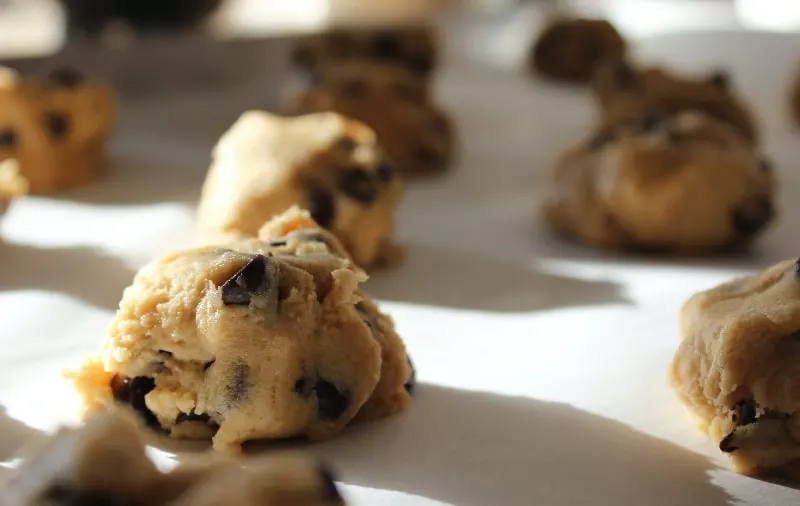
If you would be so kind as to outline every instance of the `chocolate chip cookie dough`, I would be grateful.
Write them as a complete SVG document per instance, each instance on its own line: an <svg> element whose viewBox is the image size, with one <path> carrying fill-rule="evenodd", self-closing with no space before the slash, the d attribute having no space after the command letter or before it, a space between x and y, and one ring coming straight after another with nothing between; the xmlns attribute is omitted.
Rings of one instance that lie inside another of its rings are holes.
<svg viewBox="0 0 800 506"><path fill-rule="evenodd" d="M167 473L160 472L147 456L139 428L133 417L120 411L114 410L91 417L82 428L63 428L37 448L24 460L3 491L2 502L3 506L32 506L55 505L95 506L106 505L145 506L321 506L345 505L329 468L303 456L289 454L265 458L252 458L242 462L211 458L201 463L184 464Z"/></svg>
<svg viewBox="0 0 800 506"><path fill-rule="evenodd" d="M293 205L309 209L315 221L333 233L341 242L356 264L365 268L393 265L402 259L402 249L392 241L394 213L402 197L402 184L396 176L393 165L379 147L374 133L361 123L332 113L323 113L291 118L280 117L264 112L251 111L245 113L222 137L213 152L213 161L202 190L198 213L198 223L202 235L209 241L223 241L233 238L254 237L265 222Z"/></svg>
<svg viewBox="0 0 800 506"><path fill-rule="evenodd" d="M0 73L0 161L13 157L19 162L21 174L27 179L31 194L48 194L92 181L100 177L105 168L106 158L105 146L114 122L114 103L110 89L104 85L90 82L73 69L57 69L44 79L22 79L11 70L3 69Z"/></svg>
<svg viewBox="0 0 800 506"><path fill-rule="evenodd" d="M435 28L431 26L411 26L389 27L374 29L336 29L299 40L293 54L293 62L299 68L314 73L331 64L351 60L369 60L403 68L416 75L425 78L434 71L438 60L438 40Z"/></svg>
<svg viewBox="0 0 800 506"><path fill-rule="evenodd" d="M694 76L679 74L660 67L636 68L626 60L602 64L593 78L593 90L604 125L618 125L637 121L648 110L653 109L667 114L695 110L729 124L738 130L747 139L754 142L758 140L758 128L750 110L736 90L730 75L721 70L713 71L704 76Z"/></svg>
<svg viewBox="0 0 800 506"><path fill-rule="evenodd" d="M565 153L557 162L552 175L552 185L543 207L544 218L553 229L592 245L613 249L694 254L747 244L761 234L776 214L773 198L775 182L771 164L753 152L751 145L730 126L698 113L688 112L672 116L648 115L629 128L604 129Z"/></svg>
<svg viewBox="0 0 800 506"><path fill-rule="evenodd" d="M323 68L320 76L308 89L292 99L288 107L291 112L302 113L332 111L363 122L374 130L380 143L403 176L409 177L441 173L450 167L453 161L456 141L455 129L449 118L434 102L426 83L402 68L360 61L349 61Z"/></svg>
<svg viewBox="0 0 800 506"><path fill-rule="evenodd" d="M390 415L403 409L410 400L412 371L403 344L392 323L358 287L367 277L348 260L331 252L326 243L337 241L313 222L307 213L292 209L263 228L261 239L242 240L222 247L208 247L169 254L142 268L125 292L100 356L92 358L70 375L89 412L118 402L138 410L149 424L176 438L213 439L214 449L234 454L248 440L305 436L312 440L329 439L353 420L366 421Z"/></svg>
<svg viewBox="0 0 800 506"><path fill-rule="evenodd" d="M800 262L788 259L758 274L732 281L692 296L682 308L680 320L681 342L670 369L670 380L679 397L721 451L729 454L737 472L754 475L772 473L800 476L800 340Z"/></svg>
<svg viewBox="0 0 800 506"><path fill-rule="evenodd" d="M604 19L567 18L554 20L539 36L529 52L528 64L532 71L542 76L556 80L574 83L588 83L600 63L611 60L616 61L624 58L627 47L625 40L610 22Z"/></svg>

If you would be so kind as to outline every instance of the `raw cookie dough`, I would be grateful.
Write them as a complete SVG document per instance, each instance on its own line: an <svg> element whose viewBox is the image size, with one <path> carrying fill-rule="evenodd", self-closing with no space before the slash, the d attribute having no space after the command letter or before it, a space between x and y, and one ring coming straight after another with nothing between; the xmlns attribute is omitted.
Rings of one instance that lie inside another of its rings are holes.
<svg viewBox="0 0 800 506"><path fill-rule="evenodd" d="M421 77L427 77L434 71L438 58L438 43L435 29L430 26L406 26L374 29L348 29L340 28L301 39L293 52L293 61L299 68L315 73L327 65L348 60L370 60L402 67Z"/></svg>
<svg viewBox="0 0 800 506"><path fill-rule="evenodd" d="M63 428L37 448L24 460L3 491L2 504L6 506L321 506L344 505L343 501L329 469L303 456L290 454L265 458L251 458L241 462L219 459L193 459L193 464L184 464L167 473L160 472L145 453L145 447L137 422L126 413L114 410L91 417L82 428Z"/></svg>
<svg viewBox="0 0 800 506"><path fill-rule="evenodd" d="M721 451L729 454L738 473L753 475L771 473L800 477L800 348L800 261L788 260L773 266L758 274L738 279L692 296L682 308L680 320L681 342L670 369L670 380L678 395Z"/></svg>
<svg viewBox="0 0 800 506"><path fill-rule="evenodd" d="M0 161L13 157L19 162L21 173L29 181L29 189L32 194L48 194L98 179L105 168L106 157L105 148L114 120L114 105L110 89L104 85L88 82L76 71L67 68L55 70L44 80L22 80L10 69L0 69Z"/></svg>
<svg viewBox="0 0 800 506"><path fill-rule="evenodd" d="M28 182L19 172L19 166L15 159L7 159L0 162L0 216L6 212L12 201L28 192Z"/></svg>
<svg viewBox="0 0 800 506"><path fill-rule="evenodd" d="M337 236L357 265L366 268L397 264L402 258L402 249L392 242L394 213L402 197L402 185L376 141L375 134L363 124L332 113L313 114L294 118L285 118L251 110L243 114L220 140L213 152L213 161L202 190L198 213L199 230L209 240L254 237L265 222L294 204L309 209L314 220Z"/></svg>
<svg viewBox="0 0 800 506"><path fill-rule="evenodd" d="M730 126L696 112L686 112L670 117L655 115L644 116L636 127L600 130L594 137L567 151L555 165L552 187L543 207L544 218L552 228L590 244L615 249L694 254L742 245L755 239L773 219L775 212L773 201L775 183L770 163L754 153L750 144Z"/></svg>
<svg viewBox="0 0 800 506"><path fill-rule="evenodd" d="M750 110L736 91L730 75L720 69L703 76L692 76L675 73L660 67L636 69L627 61L606 62L598 69L593 79L593 90L604 124L613 126L638 120L647 109L655 109L668 114L692 110L697 110L733 126L750 141L756 142L758 137L757 126Z"/></svg>
<svg viewBox="0 0 800 506"><path fill-rule="evenodd" d="M357 285L367 277L348 260L331 253L325 243L337 240L320 229L307 214L293 208L264 227L261 240L255 239L169 254L142 268L125 292L99 358L89 358L79 370L70 374L88 412L116 402L133 406L153 426L162 428L175 438L205 439L212 438L216 450L235 453L247 440L304 437L314 440L330 438L356 417L360 422L387 416L403 409L410 400L412 371L402 343L389 317L381 313Z"/></svg>
<svg viewBox="0 0 800 506"><path fill-rule="evenodd" d="M450 167L455 149L455 129L448 116L434 103L426 83L401 68L367 62L352 61L325 67L316 82L311 84L309 89L293 98L289 107L292 112L305 113L324 111L332 111L363 122L374 130L382 147L404 176L414 176L440 173Z"/></svg>
<svg viewBox="0 0 800 506"><path fill-rule="evenodd" d="M547 27L539 36L531 49L528 60L531 70L545 77L566 82L581 83L588 83L600 63L609 60L621 60L625 55L627 47L624 39L610 22L604 19L558 19Z"/></svg>

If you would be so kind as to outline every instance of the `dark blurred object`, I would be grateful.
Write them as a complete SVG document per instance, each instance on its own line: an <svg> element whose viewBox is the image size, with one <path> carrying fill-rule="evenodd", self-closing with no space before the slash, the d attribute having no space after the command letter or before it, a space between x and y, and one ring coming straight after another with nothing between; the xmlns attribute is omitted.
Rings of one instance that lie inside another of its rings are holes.
<svg viewBox="0 0 800 506"><path fill-rule="evenodd" d="M797 125L800 126L800 68L798 68L791 85L791 108L794 119Z"/></svg>
<svg viewBox="0 0 800 506"><path fill-rule="evenodd" d="M622 59L626 52L626 41L609 21L601 19L585 19L577 18L558 20L548 26L536 41L530 53L529 64L534 72L551 79L576 83L588 83L597 65L604 61Z"/></svg>
<svg viewBox="0 0 800 506"><path fill-rule="evenodd" d="M78 33L92 37L100 35L108 23L122 21L138 32L167 32L187 30L197 27L211 15L225 0L61 0L67 11L68 30L72 34Z"/></svg>
<svg viewBox="0 0 800 506"><path fill-rule="evenodd" d="M296 67L314 74L327 65L344 61L364 59L402 67L422 77L428 77L436 67L438 56L438 42L435 27L419 25L389 28L369 29L334 29L321 34L310 36L299 41L293 55L293 62Z"/></svg>

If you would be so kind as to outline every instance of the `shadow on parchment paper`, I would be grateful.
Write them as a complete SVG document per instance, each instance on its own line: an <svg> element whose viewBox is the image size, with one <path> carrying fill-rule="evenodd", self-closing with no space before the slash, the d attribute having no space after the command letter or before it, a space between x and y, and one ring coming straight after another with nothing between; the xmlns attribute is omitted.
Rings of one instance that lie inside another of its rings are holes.
<svg viewBox="0 0 800 506"><path fill-rule="evenodd" d="M400 302L408 302L435 306L503 312L522 312L570 306L584 306L615 303L633 303L623 296L621 286L613 282L598 280L587 280L537 271L535 268L472 254L465 251L452 251L423 245L407 245L407 255L405 263L398 267L372 273L365 286L367 293L379 299Z"/></svg>
<svg viewBox="0 0 800 506"><path fill-rule="evenodd" d="M116 310L123 290L133 281L134 271L119 259L107 255L98 249L83 247L42 248L33 246L10 243L0 243L0 292L19 290L33 290L52 291L76 297L96 307L107 309Z"/></svg>
<svg viewBox="0 0 800 506"><path fill-rule="evenodd" d="M658 506L683 506L690 504L713 506L730 504L731 496L710 482L709 472L715 468L706 458L670 443L638 432L620 423L585 412L564 404L421 384L416 399L407 412L388 420L353 428L332 441L313 446L315 453L335 466L344 482L364 486L399 491L461 506L562 505L618 506L622 504Z"/></svg>

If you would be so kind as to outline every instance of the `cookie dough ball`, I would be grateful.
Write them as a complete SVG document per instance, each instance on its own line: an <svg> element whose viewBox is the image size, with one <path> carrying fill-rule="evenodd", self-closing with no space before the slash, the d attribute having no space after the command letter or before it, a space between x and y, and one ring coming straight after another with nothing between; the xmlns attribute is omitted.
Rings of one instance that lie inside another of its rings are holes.
<svg viewBox="0 0 800 506"><path fill-rule="evenodd" d="M366 62L347 62L327 67L322 71L318 80L306 91L299 94L290 105L290 111L301 113L332 111L363 122L374 130L381 145L402 174L408 177L441 173L451 166L456 141L454 127L448 117L434 102L425 83L403 69Z"/></svg>
<svg viewBox="0 0 800 506"><path fill-rule="evenodd" d="M3 506L96 505L158 506L276 506L288 504L300 506L344 505L330 470L300 455L247 459L244 467L232 461L215 460L179 466L170 473L161 473L147 457L138 426L134 419L121 411L114 410L91 417L83 428L63 428L34 451L23 462L3 491Z"/></svg>
<svg viewBox="0 0 800 506"><path fill-rule="evenodd" d="M737 471L744 474L779 474L800 475L800 380L798 329L800 322L800 261L786 260L755 275L735 280L691 297L682 308L680 324L681 342L670 369L671 384L702 428L724 453L729 454Z"/></svg>
<svg viewBox="0 0 800 506"><path fill-rule="evenodd" d="M214 449L235 453L248 440L305 436L313 440L330 438L358 416L359 422L387 416L403 409L410 400L407 384L412 375L403 345L388 316L381 314L358 286L367 276L346 259L330 253L325 243L315 240L315 234L324 233L307 215L293 220L276 219L280 226L269 225L264 231L281 231L282 237L244 240L221 247L209 247L169 254L142 268L125 292L103 348L102 357L90 359L71 376L88 412L116 402L132 406L153 426L159 427L175 438L205 439L213 437Z"/></svg>
<svg viewBox="0 0 800 506"><path fill-rule="evenodd" d="M76 71L69 69L58 69L42 80L22 80L6 70L0 78L0 161L13 157L19 162L21 174L28 180L31 194L48 194L92 181L100 177L105 167L106 157L105 146L111 131L114 118L114 105L110 89L104 85L88 82Z"/></svg>
<svg viewBox="0 0 800 506"><path fill-rule="evenodd" d="M294 205L309 209L315 221L335 234L357 265L367 268L391 265L402 260L402 249L392 242L394 213L402 197L402 184L395 175L394 168L376 142L375 134L363 124L332 113L321 113L286 119L263 112L250 111L244 114L220 140L213 152L213 162L203 187L198 212L198 223L202 234L211 241L254 236L266 221Z"/></svg>
<svg viewBox="0 0 800 506"><path fill-rule="evenodd" d="M6 212L12 201L28 192L28 181L20 174L18 163L13 159L7 159L0 162L0 216Z"/></svg>
<svg viewBox="0 0 800 506"><path fill-rule="evenodd" d="M625 40L610 22L604 19L577 19L557 19L539 35L530 52L529 65L534 72L542 76L556 80L575 83L588 83L597 67L602 61L623 59L627 46Z"/></svg>
<svg viewBox="0 0 800 506"><path fill-rule="evenodd" d="M770 164L755 154L750 145L730 126L698 113L688 112L672 116L647 116L635 127L603 130L565 153L556 164L553 174L552 187L543 209L544 217L552 228L593 245L615 249L695 254L744 244L756 238L772 220L775 214L773 199L775 184Z"/></svg>
<svg viewBox="0 0 800 506"><path fill-rule="evenodd" d="M421 77L427 77L434 71L438 58L438 42L435 29L430 26L404 26L373 29L347 29L339 28L299 40L293 54L293 61L297 67L315 73L330 64L350 60L370 60L404 68L410 72Z"/></svg>
<svg viewBox="0 0 800 506"><path fill-rule="evenodd" d="M748 140L755 142L758 136L757 126L749 108L736 91L730 75L718 69L704 76L691 76L675 73L660 67L638 69L625 61L605 62L598 70L593 79L593 89L604 125L617 125L636 121L650 108L669 114L693 110L698 111L733 126Z"/></svg>

